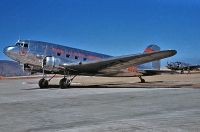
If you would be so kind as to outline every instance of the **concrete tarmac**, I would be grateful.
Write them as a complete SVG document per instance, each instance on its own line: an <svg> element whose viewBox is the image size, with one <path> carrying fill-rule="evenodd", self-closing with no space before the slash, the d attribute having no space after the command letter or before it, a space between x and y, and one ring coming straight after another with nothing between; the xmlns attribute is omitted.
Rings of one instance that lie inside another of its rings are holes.
<svg viewBox="0 0 200 132"><path fill-rule="evenodd" d="M200 89L195 88L156 88L156 86L149 88L134 88L134 86L126 88L119 86L116 89L114 83L111 87L111 83L106 79L109 85L96 87L91 87L95 85L86 86L87 81L91 83L91 78L86 77L84 80L84 88L81 87L80 78L75 81L72 88L68 89L60 89L54 84L51 85L55 88L43 89L39 89L37 83L39 79L21 80L0 80L0 131L5 132L75 132L121 132L167 132L200 132ZM94 80L98 80L98 78L94 78ZM130 77L128 80L130 84Z"/></svg>

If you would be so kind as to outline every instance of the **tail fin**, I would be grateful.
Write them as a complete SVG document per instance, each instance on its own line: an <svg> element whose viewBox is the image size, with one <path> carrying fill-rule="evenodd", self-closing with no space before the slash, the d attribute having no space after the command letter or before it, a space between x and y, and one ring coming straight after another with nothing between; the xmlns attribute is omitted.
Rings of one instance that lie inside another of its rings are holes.
<svg viewBox="0 0 200 132"><path fill-rule="evenodd" d="M152 45L154 44L150 45L146 48L145 47L144 53L149 53L157 51L160 51L160 47L156 45ZM160 61L161 60L159 60L151 62L151 68L153 69L160 70L160 64L161 66Z"/></svg>

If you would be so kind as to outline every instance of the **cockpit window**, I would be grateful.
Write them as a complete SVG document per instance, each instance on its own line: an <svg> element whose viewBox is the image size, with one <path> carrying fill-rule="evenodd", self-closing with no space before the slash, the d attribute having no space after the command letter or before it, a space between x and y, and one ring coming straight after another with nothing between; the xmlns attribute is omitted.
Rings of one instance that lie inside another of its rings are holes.
<svg viewBox="0 0 200 132"><path fill-rule="evenodd" d="M20 43L16 43L16 46L20 46Z"/></svg>
<svg viewBox="0 0 200 132"><path fill-rule="evenodd" d="M16 47L17 46L28 48L28 44L26 43L18 43L20 42L16 43Z"/></svg>
<svg viewBox="0 0 200 132"><path fill-rule="evenodd" d="M28 48L28 44L26 42L24 45L25 48Z"/></svg>

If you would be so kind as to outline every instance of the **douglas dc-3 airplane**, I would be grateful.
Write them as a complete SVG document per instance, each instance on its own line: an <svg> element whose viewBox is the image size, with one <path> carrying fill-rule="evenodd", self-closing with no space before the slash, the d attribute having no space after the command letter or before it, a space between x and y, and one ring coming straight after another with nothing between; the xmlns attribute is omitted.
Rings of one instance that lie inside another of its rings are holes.
<svg viewBox="0 0 200 132"><path fill-rule="evenodd" d="M127 55L115 57L107 55L83 50L55 44L45 42L30 40L18 40L15 45L6 47L3 52L10 58L23 64L25 70L28 70L32 72L39 72L43 73L43 78L39 82L39 88L47 88L50 81L55 75L48 80L46 78L46 74L61 74L65 76L59 81L60 88L65 88L69 87L72 81L77 75L98 76L137 76L141 79L141 83L146 81L140 75L151 75L156 73L156 71L159 71L160 65L159 60L165 58L172 56L176 54L176 50L166 50L160 51L159 47L155 45L150 45L145 49L144 53L138 54ZM148 62L152 62L152 66L147 69L143 64ZM131 75L126 73L132 73Z"/></svg>

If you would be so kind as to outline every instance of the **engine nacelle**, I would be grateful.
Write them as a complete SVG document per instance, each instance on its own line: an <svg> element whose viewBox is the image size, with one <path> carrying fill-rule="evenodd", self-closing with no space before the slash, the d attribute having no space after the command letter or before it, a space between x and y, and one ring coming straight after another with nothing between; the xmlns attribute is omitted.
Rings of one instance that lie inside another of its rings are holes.
<svg viewBox="0 0 200 132"><path fill-rule="evenodd" d="M61 60L58 58L50 56L48 56L44 58L43 61L43 68L48 71L53 71L57 72L58 71L62 68L61 64Z"/></svg>

